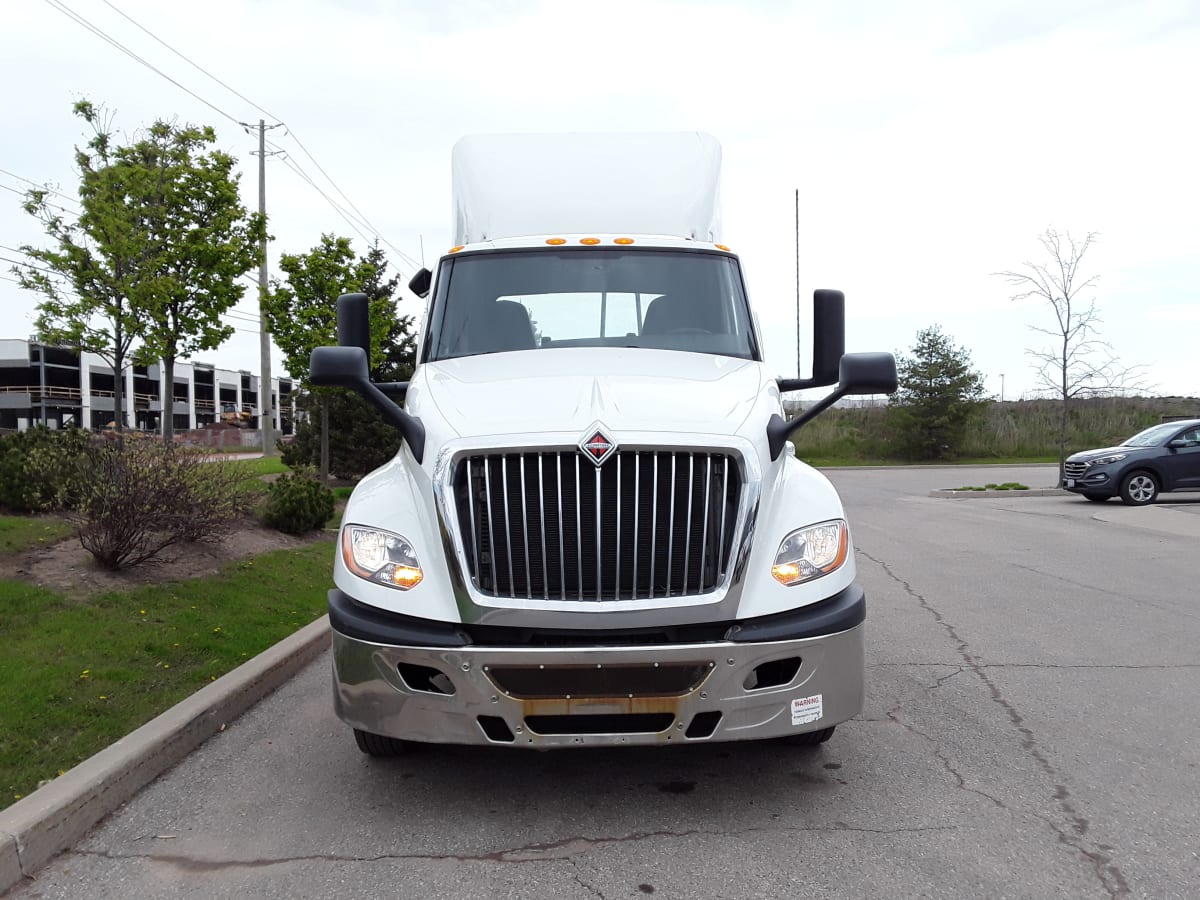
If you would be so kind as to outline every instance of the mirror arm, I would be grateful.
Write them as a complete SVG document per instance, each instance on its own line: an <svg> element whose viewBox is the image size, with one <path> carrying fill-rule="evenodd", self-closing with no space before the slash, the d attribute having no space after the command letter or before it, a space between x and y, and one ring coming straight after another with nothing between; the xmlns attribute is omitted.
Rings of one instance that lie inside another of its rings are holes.
<svg viewBox="0 0 1200 900"><path fill-rule="evenodd" d="M772 462L778 459L790 435L805 424L813 419L845 396L847 392L839 388L794 418L786 420L777 414L773 414L767 425L767 431L770 451Z"/></svg>
<svg viewBox="0 0 1200 900"><path fill-rule="evenodd" d="M386 382L374 383L377 388L384 393L391 396L398 396L403 400L411 382L405 381L403 382Z"/></svg>
<svg viewBox="0 0 1200 900"><path fill-rule="evenodd" d="M422 463L425 440L425 430L420 420L408 414L384 393L380 386L365 379L354 388L369 402L377 408L387 422L398 429L404 439L409 445L411 451L418 464Z"/></svg>

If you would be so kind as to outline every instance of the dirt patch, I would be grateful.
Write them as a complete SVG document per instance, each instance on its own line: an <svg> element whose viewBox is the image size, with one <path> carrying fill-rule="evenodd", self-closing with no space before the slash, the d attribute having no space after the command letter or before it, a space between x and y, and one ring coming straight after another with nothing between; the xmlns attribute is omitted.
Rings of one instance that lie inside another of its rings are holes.
<svg viewBox="0 0 1200 900"><path fill-rule="evenodd" d="M217 574L227 563L277 550L300 548L336 535L336 529L296 537L268 528L256 520L247 519L229 534L214 542L182 544L168 548L160 558L137 567L111 572L98 567L91 556L74 536L48 546L43 546L0 560L6 576L21 578L77 600L108 591L121 591L147 584L175 581Z"/></svg>

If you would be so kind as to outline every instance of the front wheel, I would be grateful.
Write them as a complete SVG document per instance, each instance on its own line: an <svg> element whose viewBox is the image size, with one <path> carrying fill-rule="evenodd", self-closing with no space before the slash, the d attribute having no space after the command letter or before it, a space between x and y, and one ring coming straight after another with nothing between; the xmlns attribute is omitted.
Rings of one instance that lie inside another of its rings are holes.
<svg viewBox="0 0 1200 900"><path fill-rule="evenodd" d="M781 742L792 746L815 747L828 741L834 733L836 726L832 726L816 731L782 737Z"/></svg>
<svg viewBox="0 0 1200 900"><path fill-rule="evenodd" d="M1126 476L1122 482L1121 489L1121 500L1128 505L1146 505L1152 503L1156 498L1159 491L1159 484L1153 475L1144 471L1137 471Z"/></svg>
<svg viewBox="0 0 1200 900"><path fill-rule="evenodd" d="M379 757L394 757L406 753L406 743L401 740L354 729L354 734L357 745L361 752L370 756Z"/></svg>
<svg viewBox="0 0 1200 900"><path fill-rule="evenodd" d="M1110 499L1109 495L1093 493L1084 493L1083 496L1089 501L1102 503Z"/></svg>

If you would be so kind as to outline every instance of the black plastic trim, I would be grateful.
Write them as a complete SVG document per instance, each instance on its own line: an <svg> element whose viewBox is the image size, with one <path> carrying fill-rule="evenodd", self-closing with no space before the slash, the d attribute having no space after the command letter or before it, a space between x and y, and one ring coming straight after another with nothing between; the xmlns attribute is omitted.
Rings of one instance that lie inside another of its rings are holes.
<svg viewBox="0 0 1200 900"><path fill-rule="evenodd" d="M427 647L460 647L469 645L473 642L457 625L416 618L381 610L359 603L335 587L327 592L330 626L344 636L373 643Z"/></svg>
<svg viewBox="0 0 1200 900"><path fill-rule="evenodd" d="M859 584L853 585L817 604L788 612L734 622L719 622L685 626L633 629L609 629L543 630L498 626L470 626L444 623L388 612L361 604L335 587L328 592L329 615L332 628L349 638L382 644L433 647L493 646L502 647L594 647L730 641L742 643L771 642L803 639L839 633L862 624L866 615L865 592Z"/></svg>
<svg viewBox="0 0 1200 900"><path fill-rule="evenodd" d="M797 640L834 634L851 629L863 623L866 616L865 590L859 584L853 584L842 591L819 603L793 611L746 620L732 625L725 638L734 642L756 643Z"/></svg>

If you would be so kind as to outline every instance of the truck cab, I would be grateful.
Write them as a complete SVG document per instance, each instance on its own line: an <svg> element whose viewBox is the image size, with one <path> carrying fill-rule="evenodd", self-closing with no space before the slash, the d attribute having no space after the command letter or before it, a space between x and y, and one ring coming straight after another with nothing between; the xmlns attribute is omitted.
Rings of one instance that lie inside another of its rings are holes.
<svg viewBox="0 0 1200 900"><path fill-rule="evenodd" d="M329 601L333 640L335 708L367 754L391 755L412 741L546 748L614 744L661 744L785 737L817 744L862 709L865 595L856 581L851 534L838 496L825 477L796 459L786 436L842 395L894 391L896 366L889 354L843 354L843 297L833 290L815 294L813 377L779 380L768 370L737 254L719 241L719 145L707 135L509 136L465 138L454 151L455 246L411 285L427 302L413 379L405 384L375 385L367 378L366 300L359 294L339 299L339 347L318 348L312 356L312 383L347 387L368 397L406 438L396 457L357 485L344 514ZM834 385L825 399L791 422L782 415L781 390Z"/></svg>

